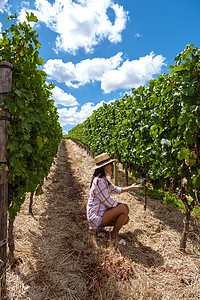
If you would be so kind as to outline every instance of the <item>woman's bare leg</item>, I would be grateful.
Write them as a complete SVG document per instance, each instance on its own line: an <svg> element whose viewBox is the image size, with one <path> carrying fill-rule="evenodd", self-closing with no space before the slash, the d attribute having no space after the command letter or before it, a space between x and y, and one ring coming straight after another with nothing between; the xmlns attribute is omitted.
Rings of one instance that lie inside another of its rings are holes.
<svg viewBox="0 0 200 300"><path fill-rule="evenodd" d="M111 234L111 239L115 241L113 242L117 242L118 237L118 233L122 226L128 223L129 219L128 215L129 211L128 205L120 203L118 206L111 208L105 211L102 219L101 224L102 227L112 225L113 223L114 227L113 230Z"/></svg>

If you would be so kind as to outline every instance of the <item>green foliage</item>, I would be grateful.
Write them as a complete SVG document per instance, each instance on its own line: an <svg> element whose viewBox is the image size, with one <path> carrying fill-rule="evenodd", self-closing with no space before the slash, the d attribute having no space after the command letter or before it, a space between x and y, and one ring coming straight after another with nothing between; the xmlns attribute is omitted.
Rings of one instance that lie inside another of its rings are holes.
<svg viewBox="0 0 200 300"><path fill-rule="evenodd" d="M37 186L42 184L43 180L47 175L50 167L57 152L58 145L62 137L62 131L59 123L57 110L51 97L51 89L55 86L46 84L46 73L38 68L44 61L39 56L38 50L41 46L37 38L36 31L32 29L28 22L36 22L37 18L32 14L27 13L27 22L19 22L17 26L14 22L10 28L4 31L0 40L0 54L1 60L7 61L13 64L13 79L12 90L6 100L5 107L9 110L11 117L10 126L8 130L9 136L9 141L7 146L8 152L7 158L9 170L8 177L8 182L12 188L13 196L13 201L9 209L10 218L14 217L20 209L25 197L25 192L34 192ZM6 19L6 21L15 21L16 15Z"/></svg>
<svg viewBox="0 0 200 300"><path fill-rule="evenodd" d="M132 170L133 175L137 177L148 172L152 180L154 189L159 189L163 187L167 178L172 178L180 185L183 178L187 178L187 194L194 198L194 194L195 188L200 188L200 49L196 48L192 44L186 46L183 52L178 55L175 59L175 64L169 67L169 73L159 76L157 80L151 80L148 86L141 86L137 89L132 89L132 95L126 95L121 99L109 105L105 104L94 112L92 116L85 121L69 131L68 136L85 144L96 154L103 152L108 152L111 156L115 156L121 161L124 166L129 166Z"/></svg>
<svg viewBox="0 0 200 300"><path fill-rule="evenodd" d="M164 192L164 195L162 199L165 204L172 206L179 209L183 211L185 211L185 208L181 200L179 199L177 199L176 194L171 192Z"/></svg>

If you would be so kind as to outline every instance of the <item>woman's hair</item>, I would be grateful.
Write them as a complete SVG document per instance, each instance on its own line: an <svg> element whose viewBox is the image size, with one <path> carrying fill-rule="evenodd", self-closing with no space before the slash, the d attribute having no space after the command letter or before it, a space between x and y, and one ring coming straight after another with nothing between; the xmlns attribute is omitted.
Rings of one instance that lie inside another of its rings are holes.
<svg viewBox="0 0 200 300"><path fill-rule="evenodd" d="M91 189L92 183L95 177L103 178L104 176L106 179L104 167L107 165L105 165L99 168L95 169L91 182L90 187ZM108 185L109 185L111 184L107 179ZM109 164L113 164L112 162Z"/></svg>

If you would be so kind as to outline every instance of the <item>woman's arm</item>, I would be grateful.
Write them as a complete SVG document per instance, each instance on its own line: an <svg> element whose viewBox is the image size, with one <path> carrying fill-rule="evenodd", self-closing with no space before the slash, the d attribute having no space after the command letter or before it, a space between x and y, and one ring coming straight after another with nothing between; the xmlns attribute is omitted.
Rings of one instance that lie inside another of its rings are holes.
<svg viewBox="0 0 200 300"><path fill-rule="evenodd" d="M126 187L122 187L121 190L122 193L128 191L133 190L144 187L140 184L137 184L135 183L130 186Z"/></svg>

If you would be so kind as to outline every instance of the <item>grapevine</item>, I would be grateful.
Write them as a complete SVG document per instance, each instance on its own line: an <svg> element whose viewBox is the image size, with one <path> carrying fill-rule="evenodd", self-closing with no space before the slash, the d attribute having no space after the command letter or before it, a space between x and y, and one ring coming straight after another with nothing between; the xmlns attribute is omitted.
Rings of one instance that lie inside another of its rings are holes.
<svg viewBox="0 0 200 300"><path fill-rule="evenodd" d="M33 193L37 187L42 185L44 179L47 175L56 155L59 143L62 137L62 131L58 119L57 109L54 105L54 101L51 98L51 90L55 85L46 83L46 73L39 68L44 63L43 59L39 57L39 50L41 46L38 40L38 36L35 30L32 29L29 22L37 22L37 18L32 14L27 13L27 22L15 24L17 15L8 17L5 22L11 21L12 25L2 33L2 37L0 40L0 52L1 60L7 61L13 64L13 79L12 90L6 100L5 106L9 111L11 116L9 130L8 128L9 139L7 147L8 151L7 157L9 170L7 178L9 185L9 191L11 203L9 209L9 216L12 220L19 211L27 192Z"/></svg>

